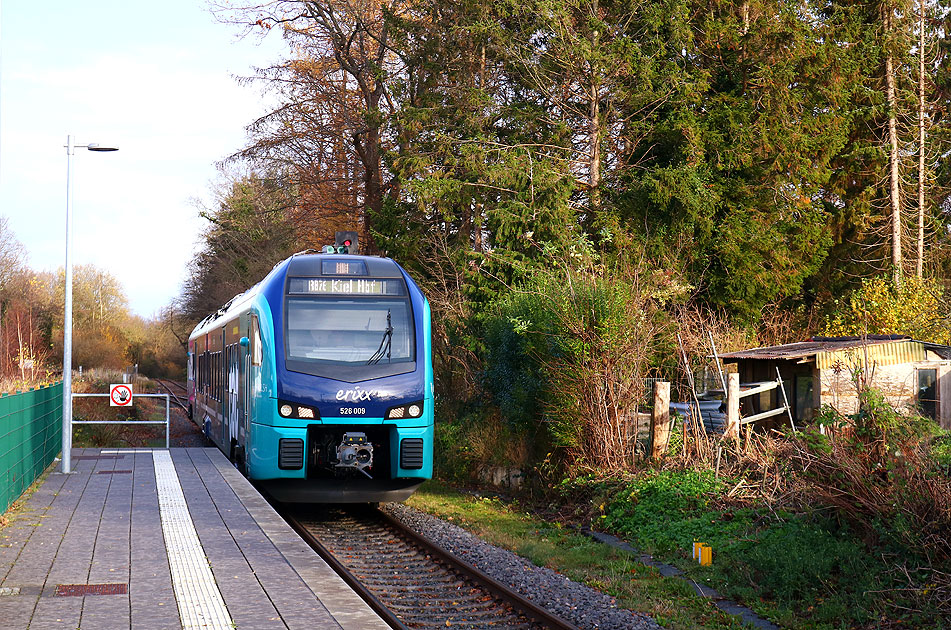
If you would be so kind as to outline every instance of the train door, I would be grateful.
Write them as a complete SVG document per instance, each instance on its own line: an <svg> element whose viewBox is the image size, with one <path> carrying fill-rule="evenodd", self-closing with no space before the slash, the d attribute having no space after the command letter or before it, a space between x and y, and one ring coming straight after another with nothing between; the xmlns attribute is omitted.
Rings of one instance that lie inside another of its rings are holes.
<svg viewBox="0 0 951 630"><path fill-rule="evenodd" d="M236 433L237 444L242 448L246 441L247 392L247 370L248 348L239 344L236 348L236 355L235 360L237 364L237 414L234 420Z"/></svg>
<svg viewBox="0 0 951 630"><path fill-rule="evenodd" d="M261 367L263 359L259 322L257 316L252 313L249 317L247 333L249 344L244 357L245 364L244 383L245 404L244 409L244 436L243 448L245 453L250 449L254 439L251 426L252 420L255 414L256 395L261 391Z"/></svg>
<svg viewBox="0 0 951 630"><path fill-rule="evenodd" d="M215 428L215 440L222 449L227 449L228 415L229 408L228 399L228 361L227 326L222 326L220 333L220 341L216 371L216 398L218 402L218 417L221 424Z"/></svg>
<svg viewBox="0 0 951 630"><path fill-rule="evenodd" d="M225 347L224 358L225 370L225 396L223 400L222 409L224 420L222 430L222 443L233 457L234 453L233 449L237 442L237 426L240 418L239 365L237 344L230 344Z"/></svg>

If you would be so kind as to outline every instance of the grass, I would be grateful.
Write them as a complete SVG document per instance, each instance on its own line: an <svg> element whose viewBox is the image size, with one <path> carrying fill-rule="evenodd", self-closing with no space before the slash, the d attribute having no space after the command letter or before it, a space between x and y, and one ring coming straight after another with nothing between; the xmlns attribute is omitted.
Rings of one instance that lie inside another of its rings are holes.
<svg viewBox="0 0 951 630"><path fill-rule="evenodd" d="M881 521L882 539L870 542L826 510L805 508L796 513L759 506L739 507L720 504L733 483L725 483L706 471L649 471L635 477L603 503L598 525L634 542L635 546L683 569L691 579L708 584L782 626L799 630L836 630L879 627L947 628L940 607L912 600L907 577L895 570L897 565L910 568L912 577L927 582L928 563L915 549L890 543L885 536L892 525ZM709 567L701 567L690 560L693 540L711 544L715 562Z"/></svg>
<svg viewBox="0 0 951 630"><path fill-rule="evenodd" d="M517 504L507 504L499 499L466 495L436 481L429 481L406 502L410 506L457 524L491 543L519 554L538 566L548 567L570 578L615 597L619 606L650 615L669 630L716 629L739 628L743 626L737 619L717 609L710 601L695 595L693 589L683 580L662 577L656 570L637 562L633 554L596 542L557 523L546 522L519 508Z"/></svg>

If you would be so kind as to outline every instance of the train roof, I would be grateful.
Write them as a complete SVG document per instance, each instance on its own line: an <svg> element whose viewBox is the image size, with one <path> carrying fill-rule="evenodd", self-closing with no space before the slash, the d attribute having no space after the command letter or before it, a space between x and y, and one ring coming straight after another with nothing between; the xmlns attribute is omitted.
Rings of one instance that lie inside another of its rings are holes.
<svg viewBox="0 0 951 630"><path fill-rule="evenodd" d="M323 262L339 262L344 263L348 262L359 261L365 264L368 277L394 278L403 277L399 267L392 259L380 257L343 254L302 254L292 256L289 260L287 271L287 276L310 277L316 277L324 275L337 275L326 272Z"/></svg>

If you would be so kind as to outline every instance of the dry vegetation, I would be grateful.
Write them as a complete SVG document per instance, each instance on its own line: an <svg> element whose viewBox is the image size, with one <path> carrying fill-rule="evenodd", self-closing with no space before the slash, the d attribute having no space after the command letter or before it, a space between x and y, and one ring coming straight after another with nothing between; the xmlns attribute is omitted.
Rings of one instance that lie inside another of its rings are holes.
<svg viewBox="0 0 951 630"><path fill-rule="evenodd" d="M8 228L6 219L0 215L0 391L10 392L33 387L61 378L63 352L64 274L62 270L56 273L34 271L25 264L25 251ZM118 369L138 363L139 371L158 376L180 375L184 366L184 348L175 335L173 314L168 312L152 320L146 320L131 313L125 293L117 279L107 272L90 265L74 266L73 297L73 367Z"/></svg>

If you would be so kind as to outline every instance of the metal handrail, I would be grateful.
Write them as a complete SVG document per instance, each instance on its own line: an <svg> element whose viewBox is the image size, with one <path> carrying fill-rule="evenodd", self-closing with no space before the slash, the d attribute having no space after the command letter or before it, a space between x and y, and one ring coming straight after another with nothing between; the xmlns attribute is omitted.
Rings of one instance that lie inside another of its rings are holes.
<svg viewBox="0 0 951 630"><path fill-rule="evenodd" d="M165 421L130 420L122 421L78 421L70 419L71 426L76 425L92 425L115 424L125 425L130 424L165 424L165 432L166 448L169 448L170 440L169 422L170 416L170 409L169 394L134 394L135 397L165 398ZM109 397L111 394L101 393L78 393L72 392L71 397Z"/></svg>

